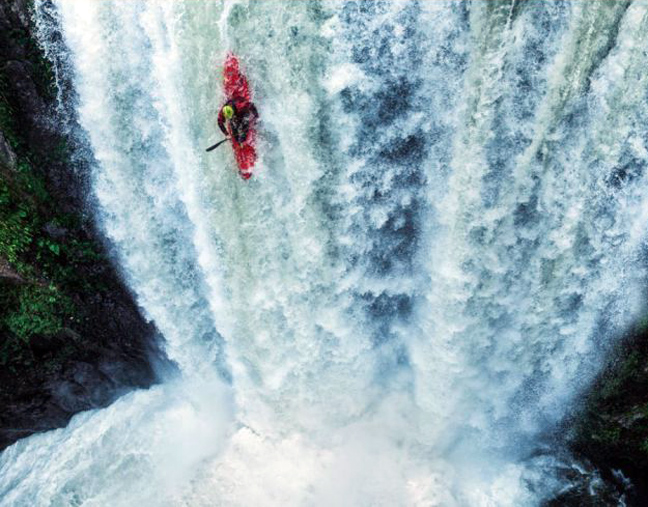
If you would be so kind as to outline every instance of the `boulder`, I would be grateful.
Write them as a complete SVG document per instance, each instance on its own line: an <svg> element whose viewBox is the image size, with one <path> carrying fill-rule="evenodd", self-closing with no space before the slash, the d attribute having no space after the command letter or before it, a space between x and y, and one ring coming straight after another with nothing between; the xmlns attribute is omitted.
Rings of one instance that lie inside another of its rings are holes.
<svg viewBox="0 0 648 507"><path fill-rule="evenodd" d="M7 284L18 285L26 283L25 279L16 271L13 268L6 260L0 257L0 284Z"/></svg>
<svg viewBox="0 0 648 507"><path fill-rule="evenodd" d="M15 171L17 164L17 157L11 146L5 137L4 133L0 130L0 163L9 169Z"/></svg>

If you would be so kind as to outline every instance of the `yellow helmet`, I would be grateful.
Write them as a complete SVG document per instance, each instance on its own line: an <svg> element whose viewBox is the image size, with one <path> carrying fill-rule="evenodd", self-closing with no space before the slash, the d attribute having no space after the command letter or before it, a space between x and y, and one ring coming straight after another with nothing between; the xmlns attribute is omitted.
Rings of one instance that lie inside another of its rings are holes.
<svg viewBox="0 0 648 507"><path fill-rule="evenodd" d="M224 117L228 120L232 118L234 114L234 108L230 105L229 104L224 106L222 110L223 112Z"/></svg>

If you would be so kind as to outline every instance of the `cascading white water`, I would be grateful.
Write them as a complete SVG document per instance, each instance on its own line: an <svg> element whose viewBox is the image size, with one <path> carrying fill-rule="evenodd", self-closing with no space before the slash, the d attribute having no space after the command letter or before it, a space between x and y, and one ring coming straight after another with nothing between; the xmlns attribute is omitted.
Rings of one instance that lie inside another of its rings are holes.
<svg viewBox="0 0 648 507"><path fill-rule="evenodd" d="M117 261L146 315L156 323L181 374L149 390L130 393L108 408L77 415L67 428L23 439L0 455L0 505L211 505L536 505L561 486L545 462L532 459L542 433L551 430L597 370L608 346L640 312L645 273L642 249L648 216L647 79L648 4L641 2L554 2L194 1L36 1L36 13L46 51L55 51L46 34L60 24L73 67L78 116L96 160L92 176L98 220L115 249ZM203 151L219 137L214 120L222 99L219 67L228 49L240 56L252 84L261 118L258 163L253 181L243 183L234 170L230 150Z"/></svg>

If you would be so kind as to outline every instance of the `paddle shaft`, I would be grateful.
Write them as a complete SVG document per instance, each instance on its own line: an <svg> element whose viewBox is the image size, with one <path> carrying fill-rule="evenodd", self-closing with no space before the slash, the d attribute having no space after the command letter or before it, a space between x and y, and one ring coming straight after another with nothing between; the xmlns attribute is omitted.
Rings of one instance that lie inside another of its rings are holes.
<svg viewBox="0 0 648 507"><path fill-rule="evenodd" d="M225 142L231 140L228 138L226 138L224 139L210 147L205 150L208 152L209 152L213 150Z"/></svg>

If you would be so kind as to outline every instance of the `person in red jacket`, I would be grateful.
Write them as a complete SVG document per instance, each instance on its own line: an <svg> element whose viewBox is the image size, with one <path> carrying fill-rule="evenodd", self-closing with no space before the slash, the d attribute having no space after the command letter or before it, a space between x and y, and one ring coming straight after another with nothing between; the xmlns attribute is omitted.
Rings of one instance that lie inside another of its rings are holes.
<svg viewBox="0 0 648 507"><path fill-rule="evenodd" d="M223 140L208 148L206 151L211 151L228 140L233 140L239 144L243 143L247 138L251 123L258 117L258 112L254 104L242 98L234 98L225 103L221 108L218 115L218 124L220 129L227 137Z"/></svg>
<svg viewBox="0 0 648 507"><path fill-rule="evenodd" d="M222 132L227 136L234 139L237 143L241 144L246 140L251 123L258 117L258 113L254 104L243 99L234 98L225 103L221 109L218 116L218 125Z"/></svg>

